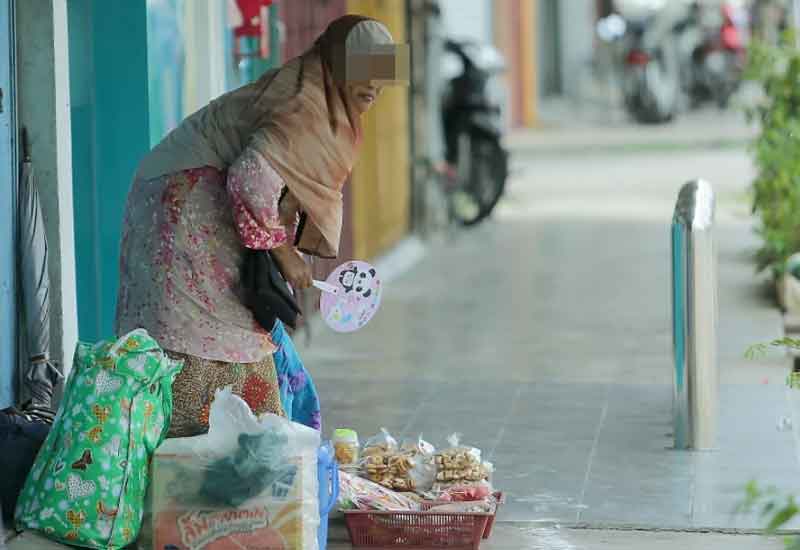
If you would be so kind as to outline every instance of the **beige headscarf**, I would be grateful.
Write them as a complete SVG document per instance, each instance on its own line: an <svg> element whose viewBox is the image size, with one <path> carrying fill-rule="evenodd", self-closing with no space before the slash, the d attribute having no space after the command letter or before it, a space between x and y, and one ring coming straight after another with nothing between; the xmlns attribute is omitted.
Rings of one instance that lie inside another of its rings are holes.
<svg viewBox="0 0 800 550"><path fill-rule="evenodd" d="M268 72L256 82L225 95L185 121L159 144L141 163L137 177L146 179L205 165L225 170L248 145L259 151L282 178L302 209L304 222L299 233L297 247L307 253L328 258L337 256L342 225L342 188L356 161L362 131L359 116L347 102L341 64L350 53L393 43L392 36L383 24L373 19L349 15L333 21L310 50L279 69Z"/></svg>

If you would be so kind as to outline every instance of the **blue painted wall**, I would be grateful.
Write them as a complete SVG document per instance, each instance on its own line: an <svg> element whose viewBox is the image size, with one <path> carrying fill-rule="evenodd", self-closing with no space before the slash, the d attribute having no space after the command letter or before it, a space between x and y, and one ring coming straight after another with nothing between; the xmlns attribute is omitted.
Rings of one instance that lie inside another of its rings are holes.
<svg viewBox="0 0 800 550"><path fill-rule="evenodd" d="M185 57L183 20L184 0L149 0L147 8L149 100L150 140L152 145L157 144L166 134L177 126L185 116L183 102Z"/></svg>
<svg viewBox="0 0 800 550"><path fill-rule="evenodd" d="M15 173L17 169L12 145L15 141L12 109L8 109L11 86L11 57L10 8L8 0L0 0L0 87L6 91L6 97L3 101L5 107L0 115L0 189L5 198L0 204L0 409L14 403L17 375L17 299L15 269L16 271L15 230L16 180Z"/></svg>
<svg viewBox="0 0 800 550"><path fill-rule="evenodd" d="M147 55L147 6L145 0L127 0L123 2L109 2L101 0L71 0L68 4L72 113L73 169L79 331L81 339L93 341L112 335L118 280L118 263L121 222L128 190L138 162L150 148Z"/></svg>

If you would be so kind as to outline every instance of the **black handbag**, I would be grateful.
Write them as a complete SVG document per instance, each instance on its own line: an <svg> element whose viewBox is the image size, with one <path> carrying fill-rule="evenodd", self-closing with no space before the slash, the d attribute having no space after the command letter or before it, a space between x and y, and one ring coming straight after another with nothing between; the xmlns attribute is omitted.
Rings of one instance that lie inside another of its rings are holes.
<svg viewBox="0 0 800 550"><path fill-rule="evenodd" d="M245 256L242 272L242 281L245 304L252 312L259 325L269 332L273 330L276 320L280 319L283 323L293 329L297 329L297 319L302 313L293 296L275 261L269 252L265 251L248 250Z"/></svg>
<svg viewBox="0 0 800 550"><path fill-rule="evenodd" d="M38 453L51 428L55 413L48 409L27 405L21 409L11 408L0 410L0 446L6 451L0 454L0 470L3 474L0 478L0 501L3 519L9 525L13 520L17 500Z"/></svg>

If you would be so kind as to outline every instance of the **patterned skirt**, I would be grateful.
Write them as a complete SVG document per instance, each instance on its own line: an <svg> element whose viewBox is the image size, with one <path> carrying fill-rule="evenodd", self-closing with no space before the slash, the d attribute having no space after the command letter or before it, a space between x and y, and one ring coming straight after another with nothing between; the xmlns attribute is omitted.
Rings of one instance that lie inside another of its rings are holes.
<svg viewBox="0 0 800 550"><path fill-rule="evenodd" d="M189 437L206 433L208 429L210 406L214 398L216 390L231 386L234 393L242 398L257 416L267 412L286 417L282 404L275 364L272 354L258 362L245 364L214 361L180 353L165 351L169 357L184 362L184 368L177 376L173 386L173 413L168 438Z"/></svg>

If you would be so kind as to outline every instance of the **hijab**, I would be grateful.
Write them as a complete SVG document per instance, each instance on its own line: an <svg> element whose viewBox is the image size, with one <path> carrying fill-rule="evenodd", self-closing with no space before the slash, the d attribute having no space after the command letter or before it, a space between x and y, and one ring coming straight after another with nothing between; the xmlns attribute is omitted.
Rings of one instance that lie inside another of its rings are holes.
<svg viewBox="0 0 800 550"><path fill-rule="evenodd" d="M343 215L342 189L355 163L362 138L361 117L349 101L346 88L347 58L357 52L392 43L392 37L384 25L374 19L348 14L332 22L309 50L273 76L267 86L259 128L251 138L251 145L259 151L282 178L303 211L303 221L299 229L296 245L302 252L331 259L338 255Z"/></svg>

